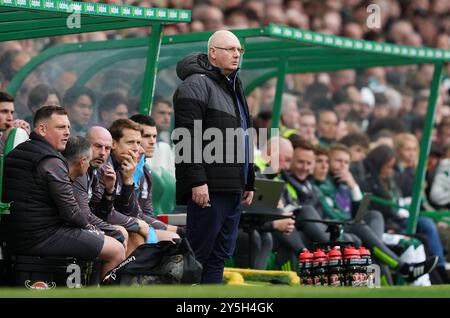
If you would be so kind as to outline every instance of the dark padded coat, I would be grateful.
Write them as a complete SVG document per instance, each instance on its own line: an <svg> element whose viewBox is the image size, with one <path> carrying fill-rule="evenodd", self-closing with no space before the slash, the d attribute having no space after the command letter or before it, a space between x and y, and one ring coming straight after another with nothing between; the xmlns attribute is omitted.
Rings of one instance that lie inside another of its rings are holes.
<svg viewBox="0 0 450 318"><path fill-rule="evenodd" d="M176 148L176 162L177 204L186 204L187 199L191 194L191 188L207 184L210 193L218 192L239 193L245 190L253 190L254 182L254 167L251 162L248 167L248 178L244 181L244 163L238 155L237 147L244 147L237 137L235 142L226 136L227 130L241 128L241 124L238 97L242 103L248 115L249 113L241 83L236 73L230 74L234 81L230 81L219 69L209 64L206 53L194 53L177 63L177 75L183 81L174 94L173 100L175 115L175 128L186 128L190 133L191 141L190 146L191 162L179 162L184 153L180 154L179 150L185 142L180 138L174 137ZM222 148L216 149L215 154L218 154L222 161L205 162L205 158L198 162L194 162L194 152L197 156L202 153L211 141L194 142L194 120L201 121L201 133L210 128L216 128L222 132L223 140ZM247 127L251 127L250 117L246 116ZM252 157L252 144L250 140L250 162ZM230 147L233 142L234 152L229 151Z"/></svg>

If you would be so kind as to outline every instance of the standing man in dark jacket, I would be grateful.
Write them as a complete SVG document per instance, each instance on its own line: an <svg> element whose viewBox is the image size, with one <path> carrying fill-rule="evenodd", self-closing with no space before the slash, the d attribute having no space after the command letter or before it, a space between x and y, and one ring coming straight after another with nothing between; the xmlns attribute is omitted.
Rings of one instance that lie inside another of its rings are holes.
<svg viewBox="0 0 450 318"><path fill-rule="evenodd" d="M177 204L187 204L187 236L195 252L196 256L203 266L202 283L222 283L224 263L233 253L237 235L242 203L250 204L253 198L254 168L250 160L252 149L252 144L247 133L250 126L249 112L241 82L238 76L239 64L243 50L237 37L231 32L222 30L214 33L208 41L208 54L196 53L190 55L177 64L177 75L183 82L174 94L175 130L173 137L176 147ZM214 130L220 134L214 138L215 148L213 152L203 141L203 133ZM186 142L184 135L181 141L177 134L189 131L188 149L183 149ZM228 136L231 131L240 133ZM209 149L210 155L208 159L207 153Z"/></svg>

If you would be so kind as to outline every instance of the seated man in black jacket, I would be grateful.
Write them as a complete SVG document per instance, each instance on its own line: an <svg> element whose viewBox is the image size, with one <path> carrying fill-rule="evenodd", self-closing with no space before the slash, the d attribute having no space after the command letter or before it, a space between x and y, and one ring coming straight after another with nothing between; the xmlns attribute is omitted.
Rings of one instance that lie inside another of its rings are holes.
<svg viewBox="0 0 450 318"><path fill-rule="evenodd" d="M93 259L98 258L104 261L101 273L102 277L124 259L124 248L118 241L96 230L88 221L75 200L70 179L68 173L68 164L59 152L65 149L70 133L70 123L64 108L57 106L44 106L37 111L34 118L34 130L31 134L29 140L19 145L9 153L5 160L4 171L4 202L11 202L11 214L2 218L2 228L6 235L7 251L12 254L47 256L70 256L85 259Z"/></svg>

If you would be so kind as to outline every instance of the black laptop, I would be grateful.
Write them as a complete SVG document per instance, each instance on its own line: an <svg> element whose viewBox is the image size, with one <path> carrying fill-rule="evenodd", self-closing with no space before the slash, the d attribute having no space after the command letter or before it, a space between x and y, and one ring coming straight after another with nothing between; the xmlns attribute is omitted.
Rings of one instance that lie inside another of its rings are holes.
<svg viewBox="0 0 450 318"><path fill-rule="evenodd" d="M279 200L280 200L285 183L282 181L266 179L256 178L255 181L255 193L251 205L243 205L243 211L247 213L264 214L278 214L282 213L282 210L277 208Z"/></svg>

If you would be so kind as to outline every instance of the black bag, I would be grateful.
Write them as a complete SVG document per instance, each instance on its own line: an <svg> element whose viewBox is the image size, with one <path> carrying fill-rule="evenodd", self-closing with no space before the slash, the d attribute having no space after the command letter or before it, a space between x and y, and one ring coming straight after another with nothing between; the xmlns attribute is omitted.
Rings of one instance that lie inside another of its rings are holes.
<svg viewBox="0 0 450 318"><path fill-rule="evenodd" d="M144 244L140 246L124 261L115 268L109 272L103 282L105 284L136 285L161 284L195 284L200 282L202 270L202 266L196 259L193 251L187 239L183 238L175 243L168 241L162 241L155 244Z"/></svg>

